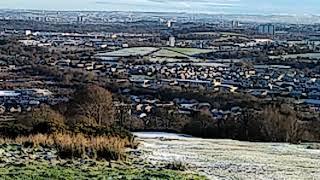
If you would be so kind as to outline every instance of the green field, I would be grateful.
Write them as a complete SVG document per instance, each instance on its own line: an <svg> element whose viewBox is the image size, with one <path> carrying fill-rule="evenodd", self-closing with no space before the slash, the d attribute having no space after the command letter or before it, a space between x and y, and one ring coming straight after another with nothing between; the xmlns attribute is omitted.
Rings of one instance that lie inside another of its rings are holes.
<svg viewBox="0 0 320 180"><path fill-rule="evenodd" d="M186 55L191 56L199 54L212 52L213 51L209 49L205 49L189 48L167 48L168 50L180 53Z"/></svg>
<svg viewBox="0 0 320 180"><path fill-rule="evenodd" d="M173 51L166 49L160 49L160 50L152 54L152 56L159 57L175 58L187 58L187 56L183 54Z"/></svg>
<svg viewBox="0 0 320 180"><path fill-rule="evenodd" d="M125 48L118 50L110 52L102 53L97 54L96 56L101 57L120 57L137 56L144 56L149 54L153 52L158 50L158 48L150 47L135 47L131 48Z"/></svg>
<svg viewBox="0 0 320 180"><path fill-rule="evenodd" d="M291 54L287 55L275 56L269 56L270 59L276 59L280 58L289 59L297 59L298 57L305 58L316 59L320 59L320 53L306 53L304 54Z"/></svg>
<svg viewBox="0 0 320 180"><path fill-rule="evenodd" d="M61 179L71 180L75 179L79 180L86 179L124 179L128 180L133 179L141 180L148 179L170 179L174 180L179 179L184 180L191 179L200 180L205 178L199 176L166 170L156 171L158 170L152 170L129 169L122 170L103 167L78 168L74 167L49 166L47 165L30 165L22 166L12 165L8 166L9 165L0 168L0 179L9 180L45 180L49 179L52 180Z"/></svg>

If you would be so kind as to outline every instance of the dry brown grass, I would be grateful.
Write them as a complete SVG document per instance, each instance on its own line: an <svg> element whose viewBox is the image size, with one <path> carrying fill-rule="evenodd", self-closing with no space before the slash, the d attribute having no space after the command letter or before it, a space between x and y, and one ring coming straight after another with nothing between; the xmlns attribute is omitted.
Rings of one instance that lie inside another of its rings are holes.
<svg viewBox="0 0 320 180"><path fill-rule="evenodd" d="M9 138L3 137L1 137L0 140L0 144L8 144L15 143L15 140Z"/></svg>
<svg viewBox="0 0 320 180"><path fill-rule="evenodd" d="M15 143L20 144L28 145L28 144L32 146L50 146L54 145L54 137L53 135L39 134L38 134L36 135L22 136L18 137L15 139L14 140Z"/></svg>
<svg viewBox="0 0 320 180"><path fill-rule="evenodd" d="M100 136L94 137L93 136L87 137L81 134L72 135L60 134L56 134L54 138L55 145L61 157L65 158L76 157L85 157L102 159L111 160L121 160L125 159L125 155L124 151L127 146L131 146L131 142L127 139L123 139L118 137Z"/></svg>
<svg viewBox="0 0 320 180"><path fill-rule="evenodd" d="M133 139L126 138L122 138L115 136L86 136L82 134L75 134L57 133L49 135L41 134L26 136L19 137L15 139L0 138L0 143L12 143L21 144L29 146L44 146L56 148L60 157L63 158L84 158L86 157L95 159L114 160L123 160L127 157L124 151L127 147L136 147L137 145Z"/></svg>

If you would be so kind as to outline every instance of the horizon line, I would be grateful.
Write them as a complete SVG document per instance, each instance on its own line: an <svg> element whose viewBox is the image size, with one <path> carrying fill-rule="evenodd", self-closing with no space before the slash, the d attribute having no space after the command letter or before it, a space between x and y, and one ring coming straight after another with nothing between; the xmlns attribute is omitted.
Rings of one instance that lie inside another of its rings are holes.
<svg viewBox="0 0 320 180"><path fill-rule="evenodd" d="M307 13L301 14L279 13L260 13L262 14L254 13L235 13L215 12L211 12L213 13L207 12L198 13L194 12L176 11L144 11L136 10L132 11L120 10L61 10L39 9L35 9L25 8L27 9L21 8L0 8L0 12L5 10L10 11L36 11L55 12L117 12L136 13L153 13L168 14L172 13L173 14L188 14L190 15L195 14L202 15L200 14L207 15L235 15L246 16L244 15L253 16L294 16L298 17L307 16L315 16L319 17L320 15L320 14L305 14Z"/></svg>

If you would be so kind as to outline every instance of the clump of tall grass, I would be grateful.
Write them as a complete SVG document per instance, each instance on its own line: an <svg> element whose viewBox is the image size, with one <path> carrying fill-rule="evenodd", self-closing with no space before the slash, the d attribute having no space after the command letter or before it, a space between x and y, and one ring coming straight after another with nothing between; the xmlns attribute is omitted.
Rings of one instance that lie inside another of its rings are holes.
<svg viewBox="0 0 320 180"><path fill-rule="evenodd" d="M41 134L35 134L37 135L21 136L20 136L14 139L14 142L18 144L21 144L27 146L36 147L40 146L45 147L50 147L54 145L54 139L53 135Z"/></svg>
<svg viewBox="0 0 320 180"><path fill-rule="evenodd" d="M75 134L63 133L57 133L49 135L45 134L40 134L27 136L23 136L12 139L4 138L0 139L0 142L22 144L26 146L30 146L34 147L38 146L55 148L57 150L59 157L66 159L71 158L87 158L103 160L123 160L126 158L125 149L128 147L134 148L138 145L135 142L132 138L122 138L118 136L87 136L83 134L79 133Z"/></svg>
<svg viewBox="0 0 320 180"><path fill-rule="evenodd" d="M110 160L125 160L126 156L124 151L126 147L130 145L130 142L127 138L123 139L118 137L100 136L89 136L87 137L82 134L77 134L73 135L67 134L56 134L54 137L54 145L58 151L60 157L65 158L81 158L85 157L101 159Z"/></svg>

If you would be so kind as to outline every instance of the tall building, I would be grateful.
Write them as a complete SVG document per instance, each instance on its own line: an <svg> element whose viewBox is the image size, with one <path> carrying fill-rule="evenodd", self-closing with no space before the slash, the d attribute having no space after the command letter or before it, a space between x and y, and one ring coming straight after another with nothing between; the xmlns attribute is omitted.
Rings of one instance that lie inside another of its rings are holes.
<svg viewBox="0 0 320 180"><path fill-rule="evenodd" d="M238 28L240 25L239 21L232 21L231 24L232 28Z"/></svg>
<svg viewBox="0 0 320 180"><path fill-rule="evenodd" d="M78 16L77 18L77 22L80 23L82 23L84 20L84 16Z"/></svg>
<svg viewBox="0 0 320 180"><path fill-rule="evenodd" d="M168 20L166 24L168 28L173 28L173 27L175 23L175 21L173 20Z"/></svg>
<svg viewBox="0 0 320 180"><path fill-rule="evenodd" d="M169 20L167 23L168 28L171 28L172 26L172 21Z"/></svg>
<svg viewBox="0 0 320 180"><path fill-rule="evenodd" d="M271 24L266 24L258 26L258 32L259 34L274 35L275 33L275 26Z"/></svg>
<svg viewBox="0 0 320 180"><path fill-rule="evenodd" d="M176 43L175 37L171 36L170 38L169 36L169 43L168 43L170 47L175 47L175 43Z"/></svg>

